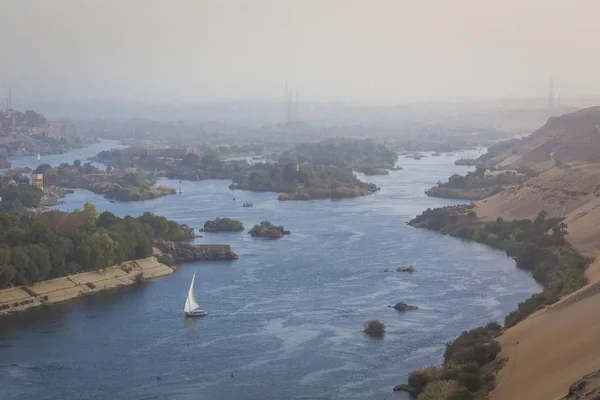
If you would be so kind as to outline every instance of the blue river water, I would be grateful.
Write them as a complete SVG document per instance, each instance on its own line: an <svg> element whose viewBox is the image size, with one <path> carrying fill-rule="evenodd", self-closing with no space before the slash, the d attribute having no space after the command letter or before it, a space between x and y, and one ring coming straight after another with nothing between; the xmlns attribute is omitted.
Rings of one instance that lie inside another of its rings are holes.
<svg viewBox="0 0 600 400"><path fill-rule="evenodd" d="M0 385L3 399L406 399L407 394L391 392L394 385L404 382L411 369L440 362L446 343L465 330L501 318L522 300L540 289L528 274L516 268L513 261L500 251L404 224L425 209L459 202L426 197L422 191L453 173L464 173L470 168L453 165L453 156L429 157L417 160L400 157L398 164L405 168L385 176L360 177L381 187L382 191L367 197L337 201L278 202L276 194L228 190L229 181L182 182L182 194L141 202L113 203L86 190L76 190L59 208L65 210L80 208L89 200L101 211L107 210L124 217L151 211L199 229L208 218L227 217L241 219L247 228L265 220L286 226L293 233L278 240L253 239L247 232L205 234L197 243L230 243L241 259L231 262L202 262L185 264L175 273L135 288L78 300L0 320ZM211 315L200 319L183 319L184 298L195 270L197 300ZM380 319L388 331L383 339L372 339L361 332L366 320ZM402 301L419 306L421 310L401 313L387 306ZM394 272L396 266L412 264L417 271L411 274ZM60 155L61 161L73 161L83 151ZM254 208L242 208L242 201L253 201ZM163 180L162 184L178 187L178 181ZM115 147L114 143L103 142L99 147Z"/></svg>

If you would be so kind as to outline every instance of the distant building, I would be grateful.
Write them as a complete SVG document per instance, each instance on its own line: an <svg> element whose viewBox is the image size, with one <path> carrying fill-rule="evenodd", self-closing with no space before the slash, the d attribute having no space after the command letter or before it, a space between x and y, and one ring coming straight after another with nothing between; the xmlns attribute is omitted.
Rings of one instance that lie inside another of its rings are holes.
<svg viewBox="0 0 600 400"><path fill-rule="evenodd" d="M200 154L200 148L198 147L191 147L191 146L186 148L186 153L189 154Z"/></svg>
<svg viewBox="0 0 600 400"><path fill-rule="evenodd" d="M137 172L137 168L135 167L128 167L130 168L125 168L125 173L128 174L136 174Z"/></svg>
<svg viewBox="0 0 600 400"><path fill-rule="evenodd" d="M484 177L495 177L504 174L512 175L516 177L521 177L526 175L515 170L502 170L492 171L488 169L484 172Z"/></svg>
<svg viewBox="0 0 600 400"><path fill-rule="evenodd" d="M186 148L159 147L146 147L145 151L147 155L151 155L156 157L173 158L181 157L187 154L188 152Z"/></svg>
<svg viewBox="0 0 600 400"><path fill-rule="evenodd" d="M41 189L43 192L43 174L32 174L32 185L37 187Z"/></svg>

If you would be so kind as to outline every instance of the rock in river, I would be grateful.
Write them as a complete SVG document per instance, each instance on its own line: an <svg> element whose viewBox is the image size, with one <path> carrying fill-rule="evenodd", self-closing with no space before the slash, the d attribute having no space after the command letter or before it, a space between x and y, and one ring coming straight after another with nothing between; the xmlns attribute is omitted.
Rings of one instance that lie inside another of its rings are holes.
<svg viewBox="0 0 600 400"><path fill-rule="evenodd" d="M416 310L420 309L416 306L411 305L404 302L400 302L395 305L392 307L398 311L403 311L401 312L407 311Z"/></svg>

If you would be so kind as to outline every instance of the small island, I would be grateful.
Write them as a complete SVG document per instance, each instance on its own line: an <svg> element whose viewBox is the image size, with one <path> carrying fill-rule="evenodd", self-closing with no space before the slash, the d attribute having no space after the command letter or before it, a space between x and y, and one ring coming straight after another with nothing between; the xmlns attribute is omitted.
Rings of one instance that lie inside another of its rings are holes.
<svg viewBox="0 0 600 400"><path fill-rule="evenodd" d="M244 226L242 222L238 220L227 218L217 218L213 220L206 221L201 231L206 232L238 232L244 230Z"/></svg>
<svg viewBox="0 0 600 400"><path fill-rule="evenodd" d="M221 160L218 151L209 147L204 149L204 154L200 155L192 152L184 155L180 155L176 158L166 158L161 156L172 148L158 148L147 154L136 148L129 148L125 150L114 149L110 151L103 151L97 154L93 159L118 170L123 170L132 165L136 165L147 170L155 170L158 177L195 181L210 179L232 179L235 174L241 173L251 167L246 160Z"/></svg>
<svg viewBox="0 0 600 400"><path fill-rule="evenodd" d="M333 166L301 166L292 163L284 165L277 163L275 164L258 164L250 168L246 173L238 175L233 179L233 183L229 188L256 191L263 191L280 192L279 200L300 200L357 197L367 195L375 192L379 189L376 185L360 181L349 169L344 169Z"/></svg>
<svg viewBox="0 0 600 400"><path fill-rule="evenodd" d="M389 148L383 143L379 143L371 139L357 140L359 139L337 138L331 138L315 143L302 143L297 145L292 149L283 153L278 161L281 163L293 163L300 164L307 163L310 165L330 165L345 169L350 169L359 172L377 174L383 170L393 169L398 158L397 153Z"/></svg>
<svg viewBox="0 0 600 400"><path fill-rule="evenodd" d="M157 198L176 193L175 189L165 186L156 186L156 177L134 167L125 169L124 171L113 169L109 166L106 171L95 167L90 163L82 164L78 159L71 165L63 163L56 167L52 167L48 164L42 164L33 171L34 174L42 174L44 183L66 188L78 188L87 189L95 193L104 195L104 197L120 201L137 201Z"/></svg>
<svg viewBox="0 0 600 400"><path fill-rule="evenodd" d="M283 226L276 226L272 225L269 221L264 221L259 224L261 225L256 225L248 232L254 237L279 238L285 235L290 234L290 231L285 230Z"/></svg>

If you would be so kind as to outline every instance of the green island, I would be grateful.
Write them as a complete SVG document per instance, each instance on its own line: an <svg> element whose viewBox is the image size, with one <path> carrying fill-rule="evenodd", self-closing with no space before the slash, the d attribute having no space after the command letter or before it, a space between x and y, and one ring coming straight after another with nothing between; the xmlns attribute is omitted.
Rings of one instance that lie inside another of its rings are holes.
<svg viewBox="0 0 600 400"><path fill-rule="evenodd" d="M534 294L519 304L517 309L505 317L504 328L510 328L536 311L583 287L586 283L584 272L592 261L578 253L564 238L569 233L561 218L547 218L547 213L543 211L532 221L528 219L504 221L500 218L492 222L478 220L472 204L429 209L409 222L411 226L430 229L454 236L479 242L502 250L515 259L517 267L532 272L533 278L545 287L542 292ZM500 346L495 339L502 333L502 327L496 323L491 323L486 326L463 332L456 340L447 345L443 365L419 369L410 374L407 385L399 385L394 389L407 391L420 399L484 399L495 386L495 375L506 361L498 358Z"/></svg>
<svg viewBox="0 0 600 400"><path fill-rule="evenodd" d="M259 225L255 225L249 232L250 235L254 237L279 238L285 235L290 234L290 231L285 230L283 226L276 226L268 221L262 221Z"/></svg>
<svg viewBox="0 0 600 400"><path fill-rule="evenodd" d="M107 198L122 201L137 201L157 198L176 193L175 189L165 186L155 186L156 178L137 168L132 168L123 172L116 172L109 166L106 171L95 167L90 163L82 164L77 159L72 165L63 163L56 167L45 164L39 165L32 173L37 174L43 174L44 183L66 188L78 188L87 189L98 194L102 194Z"/></svg>
<svg viewBox="0 0 600 400"><path fill-rule="evenodd" d="M274 164L258 164L250 168L246 173L235 176L229 188L245 190L279 192L279 200L300 200L355 197L367 195L379 190L376 185L360 181L350 170L333 166L301 167L294 163L284 164L278 163Z"/></svg>
<svg viewBox="0 0 600 400"><path fill-rule="evenodd" d="M302 143L295 146L292 150L284 152L279 159L279 163L292 163L301 164L306 163L312 165L331 165L341 168L348 168L367 175L388 174L388 170L399 170L395 166L398 156L396 152L388 148L382 143L378 143L370 139L359 140L355 139L339 138L334 138L315 143Z"/></svg>
<svg viewBox="0 0 600 400"><path fill-rule="evenodd" d="M428 196L444 198L471 200L480 200L489 197L502 191L509 187L523 184L524 181L535 175L534 171L524 170L491 170L479 165L475 171L469 172L464 176L457 174L451 175L447 182L438 182L437 185L425 191Z"/></svg>
<svg viewBox="0 0 600 400"><path fill-rule="evenodd" d="M137 218L130 217L120 218L109 212L98 213L94 205L88 202L82 210L68 213L56 210L36 214L22 215L0 211L0 289L16 286L27 285L46 280L83 272L101 270L126 261L150 257L153 253L153 244L155 240L181 241L193 238L193 229L148 212ZM162 257L159 261L168 262L167 257Z"/></svg>
<svg viewBox="0 0 600 400"><path fill-rule="evenodd" d="M244 230L244 226L241 221L229 218L217 218L213 220L206 221L203 227L200 231L207 232L218 232L222 231L227 232L239 232Z"/></svg>
<svg viewBox="0 0 600 400"><path fill-rule="evenodd" d="M235 174L241 173L249 168L250 164L244 160L223 160L219 158L219 152L214 150L209 147L203 155L192 153L186 154L177 158L166 158L148 154L116 149L108 151L102 151L95 156L96 160L118 170L124 170L130 165L137 165L141 168L157 171L157 176L178 179L194 181L209 179L232 179Z"/></svg>
<svg viewBox="0 0 600 400"><path fill-rule="evenodd" d="M275 163L257 163L252 165L245 160L222 160L219 155L226 154L221 145L216 149L206 146L201 147L202 154L191 153L161 157L136 148L121 150L116 149L98 153L95 159L121 171L129 165L136 165L147 170L155 170L157 176L163 176L174 179L197 180L212 179L230 179L234 182L230 187L234 189L258 191L269 191L281 193L280 200L298 200L354 197L367 195L378 190L375 185L362 182L351 171L361 172L367 175L377 175L388 174L390 170L401 170L395 164L398 157L396 153L385 146L370 139L358 140L336 138L314 143L302 143L280 154Z"/></svg>

